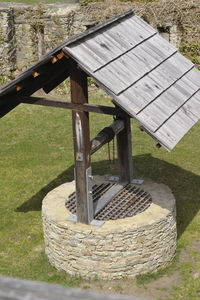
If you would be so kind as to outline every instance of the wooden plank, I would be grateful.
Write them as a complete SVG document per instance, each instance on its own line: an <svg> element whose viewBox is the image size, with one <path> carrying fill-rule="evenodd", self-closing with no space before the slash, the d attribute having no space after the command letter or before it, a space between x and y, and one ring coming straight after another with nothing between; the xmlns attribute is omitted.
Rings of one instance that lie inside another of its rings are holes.
<svg viewBox="0 0 200 300"><path fill-rule="evenodd" d="M109 89L118 95L133 85L139 80L166 60L177 51L174 47L170 47L166 46L166 42L163 42L163 39L160 40L160 37L154 36L147 41L139 45L127 53L108 64L101 69L95 72L94 76L96 80L100 81ZM159 42L159 47L155 46L153 45Z"/></svg>
<svg viewBox="0 0 200 300"><path fill-rule="evenodd" d="M128 297L128 296L105 294L78 288L73 288L60 285L56 284L52 284L44 282L34 281L0 276L0 299L3 300L35 300L103 300L101 299L108 300L146 300L136 297Z"/></svg>
<svg viewBox="0 0 200 300"><path fill-rule="evenodd" d="M49 93L50 92L56 87L60 84L67 78L69 77L69 70L67 69L62 72L63 73L58 74L58 76L43 86L43 91L44 89L45 93Z"/></svg>
<svg viewBox="0 0 200 300"><path fill-rule="evenodd" d="M47 66L51 65L51 57L49 57L41 61L29 68L25 71L23 72L12 81L6 85L0 88L0 95L1 97L8 93L13 91L14 90L16 85L17 85L27 78L32 76L32 74L36 71L40 73L40 70L42 70Z"/></svg>
<svg viewBox="0 0 200 300"><path fill-rule="evenodd" d="M32 75L36 72L40 74L41 75L47 72L53 68L51 67L54 67L51 60L52 60L53 56L45 56L43 59L26 70L18 75L15 79L0 89L0 95L1 97L13 91L14 90L16 85L20 85L22 82L26 82L28 78L29 81L31 77L35 77ZM64 56L62 59L62 63L64 61L66 61L66 59ZM60 61L59 58L58 61Z"/></svg>
<svg viewBox="0 0 200 300"><path fill-rule="evenodd" d="M20 90L19 95L23 96L24 95L30 95L34 93L36 91L49 83L57 79L57 77L61 74L67 69L69 68L69 60L64 58L60 60L53 64L47 69L43 72L40 72L40 76L39 76L35 78L32 76L27 78L21 82L22 88L22 90Z"/></svg>
<svg viewBox="0 0 200 300"><path fill-rule="evenodd" d="M17 85L13 84L9 86L7 92L0 94L0 117L4 116L6 114L11 110L14 108L21 102L20 99L23 99L24 96L28 96L32 94L36 91L41 88L45 85L50 81L51 82L58 79L57 78L62 72L67 69L69 65L68 60L63 58L63 59L57 61L56 63L45 66L44 71L37 72L39 73L39 76L35 77L31 74L27 75L27 77L23 76L20 81ZM17 86L21 86L20 90L16 90Z"/></svg>
<svg viewBox="0 0 200 300"><path fill-rule="evenodd" d="M139 26L144 28L145 30L151 32L149 33L157 32L156 29L155 29L150 25L146 22L140 17L138 15L134 15L134 17L130 18L131 22L133 19Z"/></svg>
<svg viewBox="0 0 200 300"><path fill-rule="evenodd" d="M144 23L140 18L135 15L135 16L128 18L125 19L120 21L120 19L118 22L121 26L118 27L116 31L115 29L116 34L118 32L122 35L124 40L128 41L130 45L135 46L142 42L144 40L145 40L156 33L156 30L152 27L147 24L147 22L144 26Z"/></svg>
<svg viewBox="0 0 200 300"><path fill-rule="evenodd" d="M184 105L182 108L183 109L186 111L186 115L187 113L188 112L189 112L195 116L199 121L200 117L200 91L199 91L185 104Z"/></svg>
<svg viewBox="0 0 200 300"><path fill-rule="evenodd" d="M16 97L13 101L13 102L8 103L4 103L0 105L0 118L1 118L11 111L13 109L20 104L21 101L18 99L17 101Z"/></svg>
<svg viewBox="0 0 200 300"><path fill-rule="evenodd" d="M186 76L187 79L195 85L197 86L195 87L199 87L200 83L200 71L194 67L191 73L190 71Z"/></svg>
<svg viewBox="0 0 200 300"><path fill-rule="evenodd" d="M184 76L179 80L170 88L162 94L137 115L139 121L143 124L149 129L154 132L172 115L192 97L199 89L198 87L191 82L188 78ZM200 106L199 109L200 111Z"/></svg>
<svg viewBox="0 0 200 300"><path fill-rule="evenodd" d="M99 105L85 103L83 104L74 103L63 101L61 101L50 99L39 97L27 96L20 99L21 104L22 103L33 104L37 105L54 107L68 109L80 111L91 112L102 114L113 115L121 117L125 117L126 113L119 108L115 107Z"/></svg>
<svg viewBox="0 0 200 300"><path fill-rule="evenodd" d="M125 183L126 182L131 183L133 176L132 149L131 134L131 130L130 117L129 119L128 117L123 119L125 127L124 128L117 136L117 148L118 152L119 170L119 179L121 183Z"/></svg>
<svg viewBox="0 0 200 300"><path fill-rule="evenodd" d="M81 41L81 39L85 38L90 36L90 35L105 29L110 28L114 24L119 21L126 18L133 17L134 15L134 9L130 9L128 10L110 18L106 20L87 30L74 37L73 37L64 43L59 47L58 46L58 50L65 47L76 43ZM63 51L66 49L62 49Z"/></svg>
<svg viewBox="0 0 200 300"><path fill-rule="evenodd" d="M72 48L66 47L65 49L75 60L79 62L80 65L85 67L88 70L92 72L100 66L104 64L104 62L103 58L98 56L99 55L86 46L85 43L80 43L82 44L78 44L71 49Z"/></svg>
<svg viewBox="0 0 200 300"><path fill-rule="evenodd" d="M135 114L139 114L141 110L142 110L158 97L167 89L171 86L180 78L190 70L193 66L193 64L187 60L182 56L178 53L176 53L168 59L132 86L118 96L118 102L123 104L126 98L130 102L129 106L133 108Z"/></svg>
<svg viewBox="0 0 200 300"><path fill-rule="evenodd" d="M128 18L121 21L113 24L112 27L106 28L94 34L88 38L87 37L79 43L70 45L64 49L81 63L83 63L85 67L89 68L92 72L112 61L123 54L149 38L157 32L153 28L145 30L144 25L140 26L140 22L134 20L134 15L132 18Z"/></svg>
<svg viewBox="0 0 200 300"><path fill-rule="evenodd" d="M172 150L176 145L183 137L194 125L199 119L192 111L196 106L196 97L192 97L188 103L182 107L170 118L161 126L155 134L155 137L159 139L164 146L169 150Z"/></svg>
<svg viewBox="0 0 200 300"><path fill-rule="evenodd" d="M153 55L156 60L157 57L165 59L167 57L168 57L174 53L178 52L177 51L177 49L167 41L158 34L156 35L155 35L150 39L145 42L144 47L145 45L144 51L149 51L150 54L154 54Z"/></svg>
<svg viewBox="0 0 200 300"><path fill-rule="evenodd" d="M176 53L176 54L166 61L159 67L149 74L149 77L153 80L158 84L162 86L164 90L166 89L177 80L185 74L194 67L193 63L187 59L179 53Z"/></svg>
<svg viewBox="0 0 200 300"><path fill-rule="evenodd" d="M72 114L73 134L74 142L75 173L76 189L77 221L83 223L88 224L92 221L93 217L93 202L90 194L87 188L88 184L88 176L87 172L91 166L90 149L90 142L89 119L89 115L87 112L77 111L73 111ZM73 104L83 104L88 102L87 76L82 70L78 68L76 63L73 61L71 61L70 70L71 99Z"/></svg>

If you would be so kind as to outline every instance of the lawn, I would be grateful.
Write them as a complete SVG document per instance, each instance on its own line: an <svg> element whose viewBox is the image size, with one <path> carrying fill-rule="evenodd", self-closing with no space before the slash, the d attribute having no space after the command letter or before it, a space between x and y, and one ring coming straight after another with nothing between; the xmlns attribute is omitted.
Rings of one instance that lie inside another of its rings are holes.
<svg viewBox="0 0 200 300"><path fill-rule="evenodd" d="M106 289L100 282L87 282L80 278L71 277L61 272L56 271L48 262L44 252L41 213L41 202L46 193L55 187L65 182L73 179L73 153L72 144L71 113L67 110L34 106L24 104L17 107L0 121L1 138L0 143L0 220L0 274L17 277L91 288ZM147 293L151 286L151 282L158 280L164 276L171 276L174 272L178 272L180 278L179 285L175 287L170 287L170 299L199 299L200 285L200 168L199 160L200 148L199 134L200 123L191 130L171 153L155 147L155 141L146 134L140 131L136 122L132 120L133 134L133 160L135 177L148 177L158 182L164 183L170 186L177 200L178 254L170 269L165 270L157 275L149 275L138 278L138 282L147 288ZM112 165L108 160L107 146L101 149L93 156L93 170L94 174L116 173L116 162ZM90 122L93 136L101 129L112 122L112 117L95 114L91 114ZM124 280L117 282L110 282L106 284L118 292L131 294L131 289L127 290L126 286L135 286L135 281ZM94 97L94 92L92 102L105 104L109 101L104 95ZM187 259L182 260L179 254L187 252ZM160 295L165 297L166 291L162 290Z"/></svg>
<svg viewBox="0 0 200 300"><path fill-rule="evenodd" d="M22 3L31 4L46 3L64 2L67 3L73 2L77 2L79 1L65 0L40 0L42 1L34 0L14 0L16 1L10 0L0 0L0 2L11 2Z"/></svg>

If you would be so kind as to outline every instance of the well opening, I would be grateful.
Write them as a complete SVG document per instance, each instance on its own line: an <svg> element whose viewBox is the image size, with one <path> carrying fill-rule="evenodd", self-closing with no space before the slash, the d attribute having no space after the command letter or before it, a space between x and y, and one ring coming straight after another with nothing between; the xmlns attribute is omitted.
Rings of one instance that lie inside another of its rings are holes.
<svg viewBox="0 0 200 300"><path fill-rule="evenodd" d="M113 213L114 209L111 202L100 212L98 217L105 218L101 226L96 226L70 221L69 219L75 212L75 182L66 183L58 187L52 191L44 198L42 209L45 244L45 251L51 264L55 266L58 270L63 270L72 275L77 275L86 278L115 279L123 277L133 277L139 274L150 272L154 272L168 265L175 255L177 234L176 232L175 199L170 189L165 184L158 184L146 178L144 182L140 187L132 185L122 189L116 196L118 202L115 206L118 212ZM133 191L132 200L138 197L140 204L146 202L146 208L135 214L133 209L131 210L132 216L127 216L127 212L123 214L131 203L124 195L131 193L130 188ZM93 193L99 195L101 187L105 189L114 185L111 183L105 183L105 176L96 176L94 180ZM109 205L113 208L109 210Z"/></svg>
<svg viewBox="0 0 200 300"><path fill-rule="evenodd" d="M142 189L131 184L126 184L105 206L104 208L99 211L95 217L96 220L103 220L101 221L109 220L113 220L122 219L127 217L131 217L146 210L152 202L152 198L150 194ZM115 183L105 182L100 183L102 184L97 184L93 185L92 189L92 193L93 205L95 207L99 199L107 192L116 185ZM69 196L68 200L66 202L66 207L72 214L76 214L76 192L72 192Z"/></svg>

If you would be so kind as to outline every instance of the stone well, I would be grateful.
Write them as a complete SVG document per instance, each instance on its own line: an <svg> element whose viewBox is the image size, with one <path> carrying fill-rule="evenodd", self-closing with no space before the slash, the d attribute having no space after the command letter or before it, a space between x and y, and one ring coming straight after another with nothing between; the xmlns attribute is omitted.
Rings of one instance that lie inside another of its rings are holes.
<svg viewBox="0 0 200 300"><path fill-rule="evenodd" d="M170 189L165 185L156 183L146 179L144 183L140 187L144 190L149 192L152 197L152 204L145 211L134 216L122 219L106 221L102 226L94 226L77 223L67 220L71 214L66 208L65 203L69 195L75 190L75 186L74 182L64 184L51 191L44 199L42 209L45 245L45 251L51 264L55 266L58 270L63 270L72 275L79 275L85 278L90 278L97 277L103 279L112 279L124 277L131 277L148 272L153 272L168 265L175 255L177 233L176 235L175 199ZM105 178L97 177L96 180L104 180Z"/></svg>

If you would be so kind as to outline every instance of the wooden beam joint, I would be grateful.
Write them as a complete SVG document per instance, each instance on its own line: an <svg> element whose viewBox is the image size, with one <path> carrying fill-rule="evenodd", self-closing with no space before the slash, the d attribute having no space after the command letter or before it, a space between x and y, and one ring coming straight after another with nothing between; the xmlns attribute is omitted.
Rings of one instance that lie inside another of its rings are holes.
<svg viewBox="0 0 200 300"><path fill-rule="evenodd" d="M44 106L48 106L60 108L69 109L78 111L91 112L116 116L118 117L122 117L126 116L126 112L125 114L121 109L109 106L91 104L87 103L79 104L81 103L74 103L63 101L58 101L56 100L39 97L27 96L23 96L22 100L20 101L23 103L38 105Z"/></svg>

